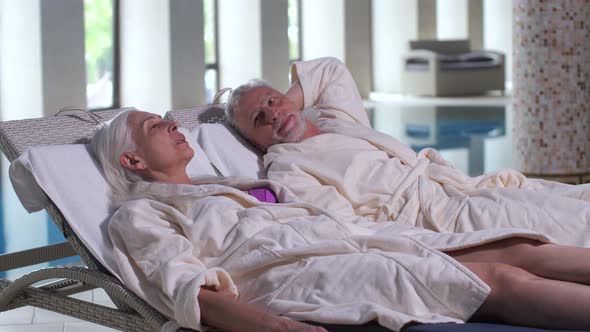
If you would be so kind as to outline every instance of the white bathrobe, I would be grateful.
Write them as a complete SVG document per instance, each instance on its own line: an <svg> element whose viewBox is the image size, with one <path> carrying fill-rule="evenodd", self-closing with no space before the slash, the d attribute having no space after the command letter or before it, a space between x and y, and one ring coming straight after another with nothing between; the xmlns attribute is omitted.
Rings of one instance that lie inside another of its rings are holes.
<svg viewBox="0 0 590 332"><path fill-rule="evenodd" d="M342 220L354 221L357 215L373 221L390 221L441 232L461 232L512 227L534 230L545 234L557 243L590 247L590 185L573 186L548 181L528 179L520 173L512 170L506 170L471 178L446 163L435 149L425 149L417 153L391 136L372 130L356 86L346 67L337 59L323 58L306 62L296 63L292 68L292 77L299 80L303 90L305 108L314 107L319 110L317 124L322 134L294 144L278 144L269 148L264 160L268 178L281 183L291 189L302 201L314 204L332 212Z"/></svg>
<svg viewBox="0 0 590 332"><path fill-rule="evenodd" d="M123 282L138 295L182 326L201 330L200 310L197 298L200 287L205 286L237 298L241 302L254 303L275 313L295 319L338 324L361 324L375 319L382 325L395 330L410 322L462 322L468 319L485 299L490 288L470 271L440 251L458 249L513 236L520 236L545 241L549 240L540 234L525 230L508 229L458 234L433 232L396 223L376 223L359 219L356 223L342 222L326 211L301 203L285 188L274 182L230 178L213 180L218 184L182 185L155 183L141 183L136 189L138 197L122 206L111 219L108 230L114 246L114 255ZM242 191L255 187L271 187L282 204L262 203Z"/></svg>

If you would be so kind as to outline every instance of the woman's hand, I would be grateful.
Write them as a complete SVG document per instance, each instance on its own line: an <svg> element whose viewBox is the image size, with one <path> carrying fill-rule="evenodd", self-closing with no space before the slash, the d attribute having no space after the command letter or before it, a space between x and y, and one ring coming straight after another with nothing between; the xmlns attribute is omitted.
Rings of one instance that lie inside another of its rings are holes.
<svg viewBox="0 0 590 332"><path fill-rule="evenodd" d="M296 321L287 319L285 318L280 318L286 321L286 326L280 331L289 332L328 332L328 331L321 327L311 325Z"/></svg>
<svg viewBox="0 0 590 332"><path fill-rule="evenodd" d="M327 332L325 329L285 318L279 316L263 310L253 305L241 303L233 299L210 290L201 288L198 297L201 314L201 321L210 326L222 329L229 332Z"/></svg>

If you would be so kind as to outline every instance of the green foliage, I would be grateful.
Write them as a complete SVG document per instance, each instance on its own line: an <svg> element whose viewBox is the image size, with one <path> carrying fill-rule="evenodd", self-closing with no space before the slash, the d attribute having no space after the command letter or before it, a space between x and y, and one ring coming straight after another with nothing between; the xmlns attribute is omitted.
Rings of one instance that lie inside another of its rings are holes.
<svg viewBox="0 0 590 332"><path fill-rule="evenodd" d="M87 66L87 80L89 83L94 82L99 79L102 72L111 71L113 58L113 0L84 0L85 38L85 54Z"/></svg>

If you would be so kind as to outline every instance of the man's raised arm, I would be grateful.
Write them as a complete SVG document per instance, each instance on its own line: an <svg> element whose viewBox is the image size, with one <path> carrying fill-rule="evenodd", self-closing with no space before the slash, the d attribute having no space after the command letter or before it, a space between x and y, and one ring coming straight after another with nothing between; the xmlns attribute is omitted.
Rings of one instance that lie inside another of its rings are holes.
<svg viewBox="0 0 590 332"><path fill-rule="evenodd" d="M285 96L291 100L300 110L304 108L304 98L303 93L300 82L297 80L292 82L290 88L286 91Z"/></svg>
<svg viewBox="0 0 590 332"><path fill-rule="evenodd" d="M355 122L370 127L370 123L360 95L351 74L344 64L336 58L327 57L308 61L293 63L291 78L294 83L286 94L297 103L300 95L302 96L304 108L315 106L320 110L320 117L338 118ZM296 81L300 86L298 89Z"/></svg>

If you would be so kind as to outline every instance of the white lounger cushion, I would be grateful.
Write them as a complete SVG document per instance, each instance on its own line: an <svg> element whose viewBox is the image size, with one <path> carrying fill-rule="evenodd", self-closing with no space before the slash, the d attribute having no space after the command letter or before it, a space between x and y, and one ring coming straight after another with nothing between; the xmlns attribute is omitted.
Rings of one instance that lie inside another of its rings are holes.
<svg viewBox="0 0 590 332"><path fill-rule="evenodd" d="M10 165L10 177L17 195L27 211L32 212L40 210L47 206L48 202L45 192L57 206L68 221L70 226L98 261L116 275L118 270L111 256L112 248L107 232L107 223L111 215L110 189L90 151L90 146L82 144L40 146L29 148ZM195 156L187 167L188 176L207 175L212 175L216 174L196 140L185 130L181 130L195 151Z"/></svg>
<svg viewBox="0 0 590 332"><path fill-rule="evenodd" d="M209 159L218 169L224 176L240 176L258 179L265 178L265 174L262 167L263 163L262 158L262 154L246 141L234 130L221 123L202 123L192 131L193 136L197 139L198 143L203 149Z"/></svg>

